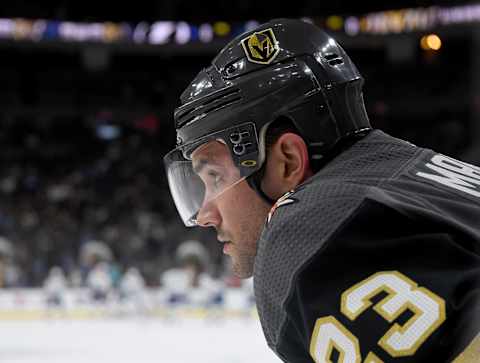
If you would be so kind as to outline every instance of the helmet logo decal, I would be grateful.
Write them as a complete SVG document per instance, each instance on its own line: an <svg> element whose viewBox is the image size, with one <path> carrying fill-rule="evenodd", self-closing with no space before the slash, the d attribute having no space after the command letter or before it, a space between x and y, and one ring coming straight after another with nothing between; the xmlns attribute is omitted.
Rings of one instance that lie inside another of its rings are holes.
<svg viewBox="0 0 480 363"><path fill-rule="evenodd" d="M278 54L280 50L272 28L269 28L261 31L256 32L245 38L241 42L241 43L249 61L255 63L264 64L268 64L274 60Z"/></svg>

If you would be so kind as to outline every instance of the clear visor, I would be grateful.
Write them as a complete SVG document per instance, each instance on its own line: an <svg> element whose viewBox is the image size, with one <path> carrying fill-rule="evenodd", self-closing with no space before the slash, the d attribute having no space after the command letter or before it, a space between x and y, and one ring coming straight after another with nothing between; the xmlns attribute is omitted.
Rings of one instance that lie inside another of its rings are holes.
<svg viewBox="0 0 480 363"><path fill-rule="evenodd" d="M244 131L243 138L238 136L242 133L235 130L229 133L221 132L214 134L190 144L179 147L167 154L164 159L170 190L178 211L186 226L195 226L203 222L198 219L202 209L215 202L231 190L234 186L248 177L258 169L258 149L256 143L256 136Z"/></svg>

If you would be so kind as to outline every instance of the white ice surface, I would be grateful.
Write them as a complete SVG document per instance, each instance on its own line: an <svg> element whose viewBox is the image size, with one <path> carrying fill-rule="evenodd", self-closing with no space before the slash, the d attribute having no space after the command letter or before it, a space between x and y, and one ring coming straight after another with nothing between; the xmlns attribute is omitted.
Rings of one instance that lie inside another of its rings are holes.
<svg viewBox="0 0 480 363"><path fill-rule="evenodd" d="M195 319L172 321L157 319L131 318L122 320L100 320L78 321L59 320L39 321L0 321L0 363L130 363L185 363L189 362L202 363L277 363L281 362L267 346L258 319L211 321Z"/></svg>

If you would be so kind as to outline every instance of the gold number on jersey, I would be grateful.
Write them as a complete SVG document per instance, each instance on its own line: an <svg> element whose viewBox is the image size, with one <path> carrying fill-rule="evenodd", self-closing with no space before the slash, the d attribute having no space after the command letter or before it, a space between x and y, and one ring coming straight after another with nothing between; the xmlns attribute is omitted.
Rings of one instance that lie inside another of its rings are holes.
<svg viewBox="0 0 480 363"><path fill-rule="evenodd" d="M358 339L351 333L333 316L329 316L323 318L317 319L313 332L310 347L310 353L316 363L331 363L330 358L334 347L340 354L338 363L360 363L361 359Z"/></svg>
<svg viewBox="0 0 480 363"><path fill-rule="evenodd" d="M361 357L358 339L350 332L333 316L329 316L323 318L317 319L313 332L310 347L310 354L316 363L332 363L331 356L334 348L340 353L339 358L337 363L361 363ZM370 352L365 359L363 363L385 363L380 359L374 353Z"/></svg>
<svg viewBox="0 0 480 363"><path fill-rule="evenodd" d="M397 271L381 272L375 274L344 292L341 299L341 312L353 321L363 312L372 305L370 299L381 292L385 291L389 295L372 308L384 318L391 323L409 308L415 315L403 326L395 323L379 341L379 345L393 357L408 356L413 355L424 341L444 322L446 317L444 300L425 288L419 287L416 283Z"/></svg>
<svg viewBox="0 0 480 363"><path fill-rule="evenodd" d="M408 309L414 314L403 326L395 323L379 341L378 344L393 357L409 356L414 354L421 345L446 319L445 301L434 293L418 285L398 271L386 271L377 273L355 285L343 293L341 299L341 312L353 321L362 313L372 305L371 299L383 291L389 295L375 305L372 309L391 323ZM316 363L331 363L331 357L334 347L340 354L338 363L361 363L360 347L358 339L333 316L328 316L317 319L312 335L310 347L310 354ZM376 356L373 352L369 352L363 363L382 363L381 359Z"/></svg>

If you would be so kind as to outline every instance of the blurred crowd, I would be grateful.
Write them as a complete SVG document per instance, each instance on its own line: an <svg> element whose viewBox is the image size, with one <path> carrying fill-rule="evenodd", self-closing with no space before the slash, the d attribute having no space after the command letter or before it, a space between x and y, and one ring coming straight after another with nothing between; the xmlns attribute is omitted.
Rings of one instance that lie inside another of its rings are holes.
<svg viewBox="0 0 480 363"><path fill-rule="evenodd" d="M0 266L0 286L41 286L51 266L59 266L68 276L81 270L84 283L91 264L81 253L93 241L100 241L110 252L109 260L114 262L119 270L125 270L131 266L140 266L147 284L158 286L161 272L172 266L178 244L188 237L199 237L206 246L216 243L207 232L186 230L179 220L167 189L162 160L164 153L161 140L145 132L121 128L116 138L105 140L99 133L98 125L90 128L81 123L57 125L42 129L35 125L21 125L17 124L10 127L3 125L0 134L3 139L0 174L0 232L4 247L0 252L3 262ZM208 247L212 254L211 272L218 275L221 271L223 262L218 248Z"/></svg>

